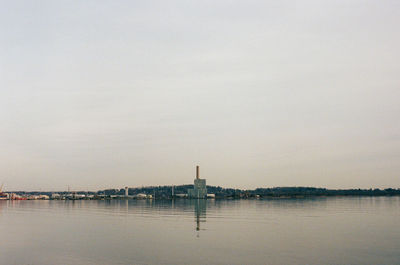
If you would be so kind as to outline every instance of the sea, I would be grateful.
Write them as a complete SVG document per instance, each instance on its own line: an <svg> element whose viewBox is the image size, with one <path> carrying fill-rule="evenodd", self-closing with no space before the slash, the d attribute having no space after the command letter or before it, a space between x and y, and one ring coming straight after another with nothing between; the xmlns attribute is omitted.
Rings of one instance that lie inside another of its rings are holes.
<svg viewBox="0 0 400 265"><path fill-rule="evenodd" d="M0 201L0 265L37 265L72 264L76 265L145 264L358 264L400 264L400 197L317 197L316 198L294 199L214 200L111 200L49 201Z"/></svg>

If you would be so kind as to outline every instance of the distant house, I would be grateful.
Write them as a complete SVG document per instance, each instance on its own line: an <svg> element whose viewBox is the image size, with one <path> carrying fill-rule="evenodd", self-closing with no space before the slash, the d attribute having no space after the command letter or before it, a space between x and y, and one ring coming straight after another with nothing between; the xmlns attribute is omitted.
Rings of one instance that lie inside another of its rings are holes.
<svg viewBox="0 0 400 265"><path fill-rule="evenodd" d="M60 194L56 193L52 193L51 195L51 199L60 199L61 198Z"/></svg>
<svg viewBox="0 0 400 265"><path fill-rule="evenodd" d="M138 199L145 199L153 197L151 195L147 195L143 193L140 193L135 195L134 194L133 198Z"/></svg>

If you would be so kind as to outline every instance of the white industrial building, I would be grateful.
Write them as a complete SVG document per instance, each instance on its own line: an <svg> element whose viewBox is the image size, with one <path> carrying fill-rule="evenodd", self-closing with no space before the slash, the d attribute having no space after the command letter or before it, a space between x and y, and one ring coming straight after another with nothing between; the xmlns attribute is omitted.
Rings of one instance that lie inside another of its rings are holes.
<svg viewBox="0 0 400 265"><path fill-rule="evenodd" d="M194 188L192 189L188 189L188 197L191 198L203 199L207 198L207 192L206 183L206 179L200 179L199 168L199 166L196 166L196 178L194 181Z"/></svg>

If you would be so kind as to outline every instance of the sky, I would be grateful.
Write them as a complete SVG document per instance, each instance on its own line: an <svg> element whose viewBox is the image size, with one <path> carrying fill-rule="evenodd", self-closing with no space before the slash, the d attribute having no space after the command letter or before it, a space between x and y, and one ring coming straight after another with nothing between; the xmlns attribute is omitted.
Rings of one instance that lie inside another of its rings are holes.
<svg viewBox="0 0 400 265"><path fill-rule="evenodd" d="M69 185L72 190L91 190L154 185L191 184L195 176L195 166L199 164L201 177L207 178L207 185L240 188L291 186L309 186L333 188L400 188L400 1L369 0L239 1L103 1L99 0L73 1L22 1L1 1L0 18L0 180L6 190L66 190Z"/></svg>

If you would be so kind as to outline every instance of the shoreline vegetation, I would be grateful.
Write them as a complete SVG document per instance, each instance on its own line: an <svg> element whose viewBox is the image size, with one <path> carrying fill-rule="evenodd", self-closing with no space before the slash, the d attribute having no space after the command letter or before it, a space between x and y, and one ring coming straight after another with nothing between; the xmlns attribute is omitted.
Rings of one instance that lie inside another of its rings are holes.
<svg viewBox="0 0 400 265"><path fill-rule="evenodd" d="M225 188L217 186L207 186L207 192L212 195L212 198L219 199L272 199L321 197L356 196L400 196L400 189L386 188L388 189L332 189L309 187L286 187L258 188L250 190L242 189ZM128 188L128 195L127 197L125 188L117 189L110 189L100 190L96 192L90 191L60 191L56 192L34 191L11 191L10 193L27 198L37 199L38 196L43 199L164 199L187 198L187 190L193 188L193 185L178 185L176 186L152 186Z"/></svg>

